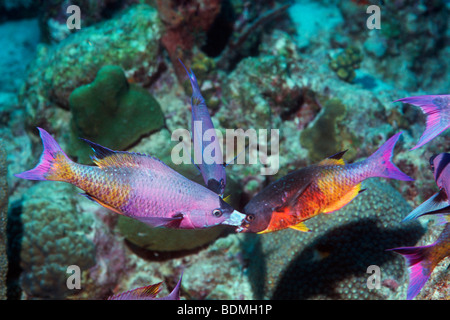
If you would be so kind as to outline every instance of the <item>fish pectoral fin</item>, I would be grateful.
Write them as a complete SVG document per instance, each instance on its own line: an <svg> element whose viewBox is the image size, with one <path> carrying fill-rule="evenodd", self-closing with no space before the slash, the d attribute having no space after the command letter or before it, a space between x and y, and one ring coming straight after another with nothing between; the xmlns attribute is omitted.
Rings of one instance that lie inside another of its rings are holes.
<svg viewBox="0 0 450 320"><path fill-rule="evenodd" d="M297 203L302 194L306 191L311 184L313 182L310 182L306 184L295 193L287 202L279 206L272 209L273 213L278 213L289 214L292 207L293 206Z"/></svg>
<svg viewBox="0 0 450 320"><path fill-rule="evenodd" d="M290 226L289 228L300 231L305 232L311 232L311 230L303 223L305 222L302 222L296 225Z"/></svg>
<svg viewBox="0 0 450 320"><path fill-rule="evenodd" d="M164 227L177 228L181 222L183 218L182 214L178 215L176 215L172 217L145 217L129 216L150 226L155 227Z"/></svg>
<svg viewBox="0 0 450 320"><path fill-rule="evenodd" d="M337 201L331 204L322 211L322 212L327 214L331 213L340 209L346 205L350 202L360 193L366 189L361 189L361 183L359 183L359 184L355 186L347 193Z"/></svg>
<svg viewBox="0 0 450 320"><path fill-rule="evenodd" d="M123 211L122 213L120 210L113 207L101 201L95 197L86 193L80 193L80 195L81 195L92 201L97 203L106 208L119 214L123 215Z"/></svg>
<svg viewBox="0 0 450 320"><path fill-rule="evenodd" d="M446 193L444 189L442 189L431 197L427 200L421 204L407 215L402 221L403 222L415 219L423 215L427 214L444 213L442 210L448 206L448 198Z"/></svg>

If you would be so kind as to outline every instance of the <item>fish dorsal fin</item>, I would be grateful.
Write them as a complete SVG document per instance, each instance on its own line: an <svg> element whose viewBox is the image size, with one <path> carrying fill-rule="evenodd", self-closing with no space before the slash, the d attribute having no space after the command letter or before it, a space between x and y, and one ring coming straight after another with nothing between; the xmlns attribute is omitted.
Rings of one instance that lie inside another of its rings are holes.
<svg viewBox="0 0 450 320"><path fill-rule="evenodd" d="M335 159L337 160L342 159L343 155L349 150L346 150L339 152L327 158L330 159Z"/></svg>
<svg viewBox="0 0 450 320"><path fill-rule="evenodd" d="M144 287L139 288L135 290L133 296L140 297L140 298L144 297L151 298L155 298L157 295L161 290L161 286L162 282L155 284Z"/></svg>
<svg viewBox="0 0 450 320"><path fill-rule="evenodd" d="M345 161L342 159L343 155L349 150L344 150L329 157L319 162L317 165L321 166L336 165L345 165Z"/></svg>
<svg viewBox="0 0 450 320"><path fill-rule="evenodd" d="M112 296L108 297L108 300L150 300L155 299L157 295L161 290L161 286L162 282L159 283L131 290Z"/></svg>
<svg viewBox="0 0 450 320"><path fill-rule="evenodd" d="M347 193L337 201L331 204L323 210L323 213L327 213L328 214L332 212L336 211L340 209L346 205L351 201L360 193L366 189L361 189L361 183L359 183L359 184L355 186Z"/></svg>
<svg viewBox="0 0 450 320"><path fill-rule="evenodd" d="M305 222L302 222L296 225L290 226L289 228L300 231L305 232L311 232L311 230L303 223Z"/></svg>
<svg viewBox="0 0 450 320"><path fill-rule="evenodd" d="M131 152L121 151L115 151L90 141L86 139L80 138L84 141L92 148L95 156L91 157L93 161L97 166L102 167L120 166L129 167L134 167L140 165L142 165L146 158L153 160L160 162L162 162L158 159L144 154Z"/></svg>

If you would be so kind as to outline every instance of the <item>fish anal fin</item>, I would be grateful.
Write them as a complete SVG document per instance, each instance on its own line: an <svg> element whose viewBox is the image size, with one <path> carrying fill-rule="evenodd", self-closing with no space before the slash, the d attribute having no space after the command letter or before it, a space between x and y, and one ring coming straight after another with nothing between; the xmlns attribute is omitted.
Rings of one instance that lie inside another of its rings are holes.
<svg viewBox="0 0 450 320"><path fill-rule="evenodd" d="M106 208L119 214L123 215L123 212L122 212L118 209L111 206L105 203L93 196L86 193L80 193L80 195L84 196L90 200L97 203Z"/></svg>
<svg viewBox="0 0 450 320"><path fill-rule="evenodd" d="M303 223L305 222L302 222L296 225L290 226L289 228L303 232L311 232L311 230Z"/></svg>
<svg viewBox="0 0 450 320"><path fill-rule="evenodd" d="M183 218L183 214L178 214L171 217L166 218L164 217L144 217L130 216L130 217L140 221L152 227L161 227L178 228Z"/></svg>
<svg viewBox="0 0 450 320"><path fill-rule="evenodd" d="M361 189L361 183L355 186L347 193L337 201L331 204L323 210L323 213L329 214L340 209L346 205L351 201L361 192L366 189Z"/></svg>

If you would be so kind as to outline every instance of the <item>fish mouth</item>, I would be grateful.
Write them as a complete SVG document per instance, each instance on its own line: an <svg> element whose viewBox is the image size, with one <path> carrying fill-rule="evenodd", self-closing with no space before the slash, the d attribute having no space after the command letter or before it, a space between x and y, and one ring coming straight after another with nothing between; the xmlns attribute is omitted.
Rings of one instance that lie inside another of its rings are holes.
<svg viewBox="0 0 450 320"><path fill-rule="evenodd" d="M246 215L239 212L240 211L234 210L229 217L229 218L223 221L222 224L239 227L243 226L242 225L245 221Z"/></svg>

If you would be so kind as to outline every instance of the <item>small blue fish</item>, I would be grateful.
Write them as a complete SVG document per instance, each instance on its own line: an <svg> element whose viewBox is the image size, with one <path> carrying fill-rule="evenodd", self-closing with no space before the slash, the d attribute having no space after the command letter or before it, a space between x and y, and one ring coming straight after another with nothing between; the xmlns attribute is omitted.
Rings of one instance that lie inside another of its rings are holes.
<svg viewBox="0 0 450 320"><path fill-rule="evenodd" d="M161 286L162 282L155 284L143 287L138 288L110 296L107 300L181 300L179 295L182 277L182 274L177 284L170 294L167 296L159 298L156 297L161 290Z"/></svg>
<svg viewBox="0 0 450 320"><path fill-rule="evenodd" d="M196 163L202 175L206 185L209 189L222 196L223 196L226 184L226 176L225 167L222 162L223 158L219 141L215 133L212 121L204 99L201 94L197 80L192 70L188 71L180 59L180 61L187 73L192 86L193 92L191 99L192 114L191 123L192 138L194 146L194 160L201 159L200 163ZM213 158L216 160L211 163L206 163L204 156L204 152L207 145L209 149L215 150ZM206 131L211 135L211 141L204 141L203 137ZM198 145L197 137L201 139L201 145Z"/></svg>
<svg viewBox="0 0 450 320"><path fill-rule="evenodd" d="M401 101L400 102L412 104L420 107L423 113L427 115L426 128L418 142L411 150L419 148L433 139L450 127L450 95L446 95L428 95L408 97L394 101L395 102Z"/></svg>

